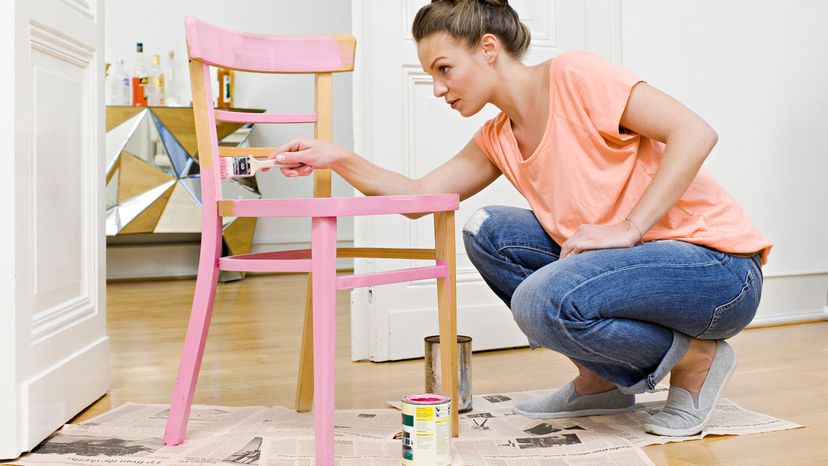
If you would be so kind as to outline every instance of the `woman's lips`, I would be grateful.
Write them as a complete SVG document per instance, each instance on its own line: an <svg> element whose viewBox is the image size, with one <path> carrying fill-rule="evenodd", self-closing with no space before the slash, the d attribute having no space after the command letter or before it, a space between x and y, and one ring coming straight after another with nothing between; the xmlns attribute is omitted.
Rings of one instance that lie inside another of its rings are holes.
<svg viewBox="0 0 828 466"><path fill-rule="evenodd" d="M452 101L451 100L450 105L452 109L455 109L460 99L456 99Z"/></svg>

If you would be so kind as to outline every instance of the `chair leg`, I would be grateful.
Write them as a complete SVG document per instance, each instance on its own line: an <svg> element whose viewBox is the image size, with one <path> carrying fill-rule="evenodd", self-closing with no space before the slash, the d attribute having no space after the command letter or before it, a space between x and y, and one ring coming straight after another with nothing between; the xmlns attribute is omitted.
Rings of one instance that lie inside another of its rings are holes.
<svg viewBox="0 0 828 466"><path fill-rule="evenodd" d="M307 294L303 327L302 337L295 403L295 408L297 412L307 412L311 411L314 390L313 389L314 380L313 375L313 309L312 274L308 275Z"/></svg>
<svg viewBox="0 0 828 466"><path fill-rule="evenodd" d="M164 435L164 445L177 445L183 442L188 424L189 416L200 368L212 312L217 281L219 272L217 260L220 253L221 235L210 239L203 235L199 267L191 313L168 417Z"/></svg>
<svg viewBox="0 0 828 466"><path fill-rule="evenodd" d="M458 389L458 355L456 321L456 262L454 228L454 211L448 212L438 212L434 214L435 248L437 259L445 262L448 269L448 276L437 280L440 347L441 375L444 393L451 396L452 436L456 438L459 434Z"/></svg>
<svg viewBox="0 0 828 466"><path fill-rule="evenodd" d="M313 338L314 392L313 400L315 428L316 466L332 466L334 455L334 432L333 428L334 416L335 357L336 301L336 218L332 217L312 218L312 265L311 269L313 298Z"/></svg>

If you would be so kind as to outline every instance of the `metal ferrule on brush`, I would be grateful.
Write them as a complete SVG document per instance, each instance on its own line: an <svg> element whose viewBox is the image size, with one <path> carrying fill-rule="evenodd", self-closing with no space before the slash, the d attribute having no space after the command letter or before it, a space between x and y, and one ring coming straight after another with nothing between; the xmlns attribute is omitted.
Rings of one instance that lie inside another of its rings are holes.
<svg viewBox="0 0 828 466"><path fill-rule="evenodd" d="M240 157L233 157L232 168L232 176L243 177L252 175L251 156L242 156Z"/></svg>

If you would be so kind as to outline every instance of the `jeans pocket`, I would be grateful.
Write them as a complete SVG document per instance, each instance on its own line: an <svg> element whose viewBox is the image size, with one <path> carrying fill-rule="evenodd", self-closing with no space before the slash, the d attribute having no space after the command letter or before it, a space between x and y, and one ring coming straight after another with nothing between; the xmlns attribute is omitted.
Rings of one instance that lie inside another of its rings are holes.
<svg viewBox="0 0 828 466"><path fill-rule="evenodd" d="M749 269L744 283L738 295L730 301L716 308L707 329L695 337L703 339L725 339L734 336L751 322L758 306L756 287L756 281L753 270Z"/></svg>

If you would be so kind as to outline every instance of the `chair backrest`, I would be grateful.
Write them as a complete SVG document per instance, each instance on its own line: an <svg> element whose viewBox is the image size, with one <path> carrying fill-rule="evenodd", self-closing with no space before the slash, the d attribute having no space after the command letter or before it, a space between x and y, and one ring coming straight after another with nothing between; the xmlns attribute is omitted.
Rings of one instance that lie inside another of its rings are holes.
<svg viewBox="0 0 828 466"><path fill-rule="evenodd" d="M314 123L314 135L319 140L332 141L332 73L354 70L355 40L351 35L312 36L286 36L266 35L232 31L216 27L193 17L185 17L185 26L199 159L201 170L202 204L206 208L221 199L221 175L219 171L219 153L216 126L216 120L250 123ZM299 73L315 75L315 114L271 114L218 111L212 105L213 97L210 82L209 66L217 66L244 72L269 73ZM314 197L330 196L330 170L314 170Z"/></svg>

